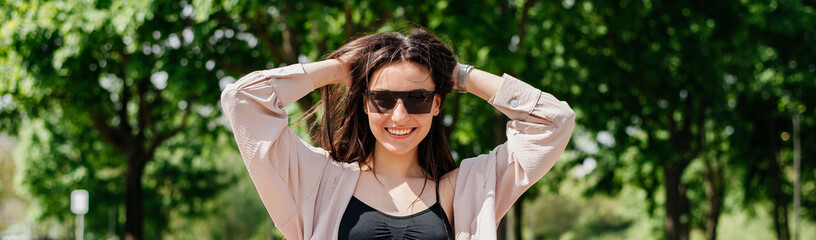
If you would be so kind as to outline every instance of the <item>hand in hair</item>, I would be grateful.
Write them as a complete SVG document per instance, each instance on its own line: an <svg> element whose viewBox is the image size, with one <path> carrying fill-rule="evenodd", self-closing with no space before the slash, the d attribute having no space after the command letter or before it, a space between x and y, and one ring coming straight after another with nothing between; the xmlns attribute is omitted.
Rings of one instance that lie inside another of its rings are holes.
<svg viewBox="0 0 816 240"><path fill-rule="evenodd" d="M338 83L350 87L351 85L351 63L357 58L360 51L359 49L355 49L347 52L335 59L340 63L343 73L344 77L338 80Z"/></svg>
<svg viewBox="0 0 816 240"><path fill-rule="evenodd" d="M458 76L459 64L456 64L451 75L451 79L450 80L453 84L452 90L453 89L458 89L458 80L457 82Z"/></svg>

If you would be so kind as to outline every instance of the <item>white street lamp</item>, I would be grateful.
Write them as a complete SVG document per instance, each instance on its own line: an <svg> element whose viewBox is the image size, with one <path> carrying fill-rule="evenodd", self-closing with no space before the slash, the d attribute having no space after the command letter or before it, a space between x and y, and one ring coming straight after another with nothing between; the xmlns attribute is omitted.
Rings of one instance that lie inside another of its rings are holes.
<svg viewBox="0 0 816 240"><path fill-rule="evenodd" d="M71 205L70 207L72 212L77 215L76 222L76 240L84 240L84 215L88 212L88 208L89 196L88 191L83 189L73 190L71 193Z"/></svg>

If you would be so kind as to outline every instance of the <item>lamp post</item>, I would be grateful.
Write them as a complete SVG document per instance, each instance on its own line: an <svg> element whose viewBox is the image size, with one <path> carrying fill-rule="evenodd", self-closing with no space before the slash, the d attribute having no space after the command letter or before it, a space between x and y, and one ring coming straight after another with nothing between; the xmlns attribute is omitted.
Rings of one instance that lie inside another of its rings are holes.
<svg viewBox="0 0 816 240"><path fill-rule="evenodd" d="M88 205L89 195L87 190L81 189L71 191L71 209L72 213L76 214L76 240L84 240L84 216L88 211Z"/></svg>

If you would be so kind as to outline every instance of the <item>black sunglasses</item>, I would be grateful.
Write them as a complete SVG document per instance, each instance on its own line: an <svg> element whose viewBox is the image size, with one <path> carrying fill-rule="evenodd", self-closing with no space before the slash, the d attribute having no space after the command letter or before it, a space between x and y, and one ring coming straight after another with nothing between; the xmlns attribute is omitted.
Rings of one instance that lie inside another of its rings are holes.
<svg viewBox="0 0 816 240"><path fill-rule="evenodd" d="M398 99L401 99L408 114L425 114L430 113L433 105L433 98L437 91L419 90L407 91L367 90L366 94L369 100L372 104L369 105L369 111L380 113L391 113L395 107Z"/></svg>

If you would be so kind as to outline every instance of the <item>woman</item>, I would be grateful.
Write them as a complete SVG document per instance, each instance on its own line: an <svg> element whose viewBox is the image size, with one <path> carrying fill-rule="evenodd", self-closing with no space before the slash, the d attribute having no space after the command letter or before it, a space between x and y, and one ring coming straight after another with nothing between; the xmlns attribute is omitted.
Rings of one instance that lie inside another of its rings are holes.
<svg viewBox="0 0 816 240"><path fill-rule="evenodd" d="M574 114L567 104L509 75L498 76L456 63L451 51L436 38L421 29L408 34L390 33L369 35L348 43L333 53L324 61L253 72L227 87L222 94L222 107L232 127L240 151L252 179L271 218L287 239L495 239L497 222L521 194L543 176L554 164L567 145L574 125ZM507 125L508 141L486 154L463 160L458 168L453 162L439 114L446 96L453 88L472 93L486 100L511 119ZM322 148L313 147L296 136L288 126L288 115L282 108L318 88L324 88L324 125L320 136ZM346 87L346 94L337 94ZM332 102L339 95L339 103Z"/></svg>

